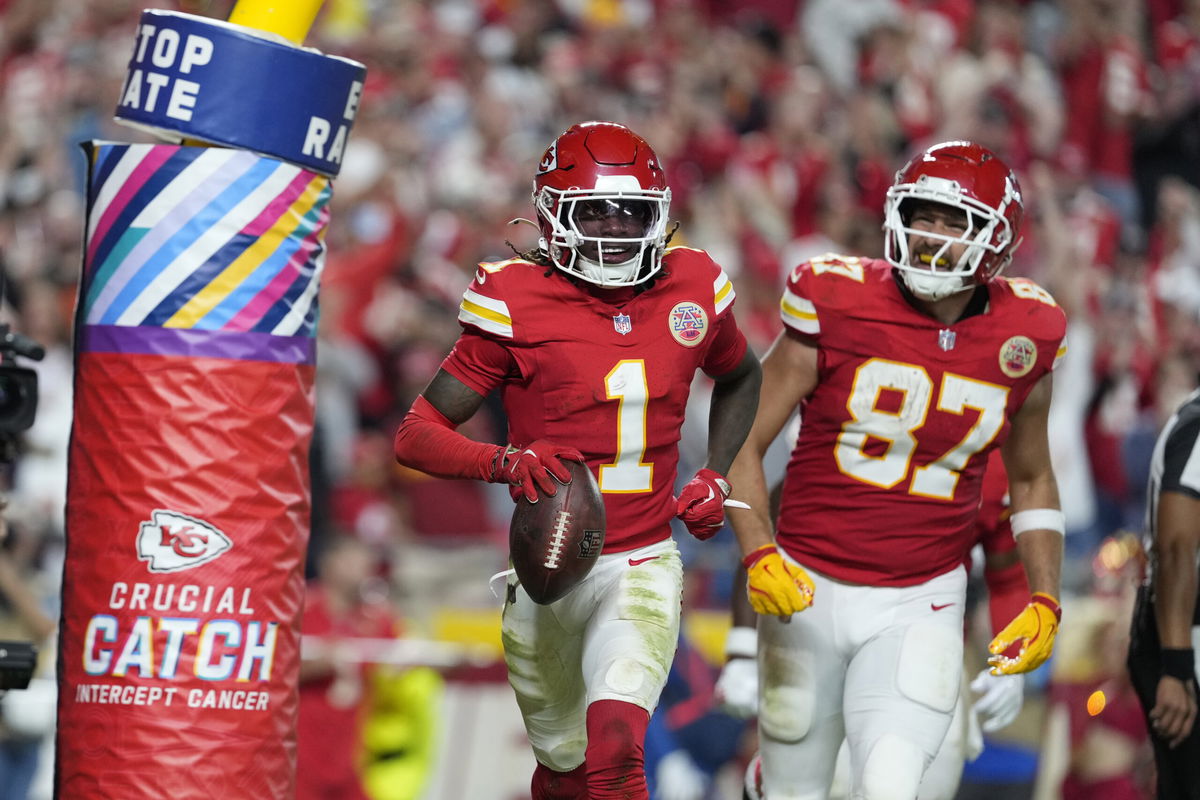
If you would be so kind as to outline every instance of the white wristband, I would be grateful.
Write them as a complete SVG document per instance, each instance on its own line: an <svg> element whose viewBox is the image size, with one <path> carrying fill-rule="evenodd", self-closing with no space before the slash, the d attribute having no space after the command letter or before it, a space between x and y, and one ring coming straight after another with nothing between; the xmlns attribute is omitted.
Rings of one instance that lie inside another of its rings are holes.
<svg viewBox="0 0 1200 800"><path fill-rule="evenodd" d="M1022 533L1032 530L1051 530L1065 536L1065 516L1061 510L1048 508L1022 510L1011 515L1010 521L1013 536L1017 539Z"/></svg>
<svg viewBox="0 0 1200 800"><path fill-rule="evenodd" d="M725 645L725 654L727 658L735 657L750 658L755 658L757 653L757 633L755 628L739 626L729 629Z"/></svg>

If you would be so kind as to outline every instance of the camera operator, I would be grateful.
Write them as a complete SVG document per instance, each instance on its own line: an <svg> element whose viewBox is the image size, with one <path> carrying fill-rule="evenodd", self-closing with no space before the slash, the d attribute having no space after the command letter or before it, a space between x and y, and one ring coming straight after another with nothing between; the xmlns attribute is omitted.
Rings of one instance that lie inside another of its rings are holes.
<svg viewBox="0 0 1200 800"><path fill-rule="evenodd" d="M8 322L0 323L0 491L0 531L0 800L40 800L51 797L57 686L54 678L57 607L63 543L63 513L66 495L66 463L71 414L72 365L69 328L54 286L33 280L9 299L15 300L21 327L33 336L17 332ZM37 362L35 370L20 364L20 358ZM48 390L39 398L39 384Z"/></svg>
<svg viewBox="0 0 1200 800"><path fill-rule="evenodd" d="M56 685L52 675L34 675L38 663L52 670L56 623L44 610L31 581L22 572L6 547L7 523L3 516L5 500L0 500L0 600L7 611L0 618L0 797L4 800L24 800L36 796L30 793L40 762L50 762L56 707Z"/></svg>

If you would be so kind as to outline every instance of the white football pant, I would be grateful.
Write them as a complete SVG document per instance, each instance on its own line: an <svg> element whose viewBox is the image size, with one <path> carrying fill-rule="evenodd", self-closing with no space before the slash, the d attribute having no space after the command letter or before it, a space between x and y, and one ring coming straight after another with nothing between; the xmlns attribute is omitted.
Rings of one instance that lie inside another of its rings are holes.
<svg viewBox="0 0 1200 800"><path fill-rule="evenodd" d="M760 708L759 734L764 786L770 800L828 800L838 750L844 737L849 751L851 798L855 800L915 800L924 771L936 755L950 725L962 684L963 622L967 575L961 566L923 584L909 587L875 587L841 583L808 568L815 585L814 604L785 623L772 616L759 617Z"/></svg>
<svg viewBox="0 0 1200 800"><path fill-rule="evenodd" d="M502 638L509 679L521 710L530 743L539 762L556 771L568 772L584 762L586 746L586 709L593 701L609 699L631 703L654 712L676 650L680 624L682 581L682 562L674 541L669 539L637 550L600 556L590 574L566 596L548 606L534 603L512 574L508 580L508 596L503 615Z"/></svg>

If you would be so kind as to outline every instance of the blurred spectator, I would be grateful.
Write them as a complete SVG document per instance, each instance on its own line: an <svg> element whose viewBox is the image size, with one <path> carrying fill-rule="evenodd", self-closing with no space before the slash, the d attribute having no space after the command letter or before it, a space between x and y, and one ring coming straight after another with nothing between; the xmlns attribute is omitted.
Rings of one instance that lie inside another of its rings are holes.
<svg viewBox="0 0 1200 800"><path fill-rule="evenodd" d="M1059 73L1064 87L1067 121L1062 148L1064 161L1081 166L1091 176L1093 186L1113 204L1126 226L1134 227L1141 223L1139 200L1133 184L1132 150L1135 128L1145 118L1150 108L1147 67L1140 35L1140 4L1117 0L1070 0L1063 3L1064 19L1057 52Z"/></svg>
<svg viewBox="0 0 1200 800"><path fill-rule="evenodd" d="M1044 738L1042 783L1060 782L1061 800L1087 800L1098 797L1107 800L1151 800L1153 763L1142 711L1123 661L1127 651L1132 592L1129 580L1118 597L1097 596L1077 599L1072 606L1068 646L1058 653L1050 688L1048 729Z"/></svg>
<svg viewBox="0 0 1200 800"><path fill-rule="evenodd" d="M716 709L713 695L717 671L684 635L679 642L661 698L646 733L645 754L648 787L652 800L717 800L715 777L726 766L736 764L743 750L743 739L748 729L748 722Z"/></svg>
<svg viewBox="0 0 1200 800"><path fill-rule="evenodd" d="M359 540L341 536L328 542L319 559L318 578L308 586L302 629L304 637L300 675L300 707L298 727L297 800L368 800L362 785L363 717L367 706L370 670L364 662L365 647L356 647L356 639L389 639L398 633L399 624L380 583L371 551Z"/></svg>
<svg viewBox="0 0 1200 800"><path fill-rule="evenodd" d="M513 167L536 159L546 138L579 119L615 119L648 133L666 164L679 229L673 242L709 249L734 279L747 333L760 353L777 331L780 278L802 259L828 251L880 254L880 196L914 139L970 137L992 146L1020 174L1032 220L1011 271L1043 283L1069 314L1068 352L1056 382L1052 447L1068 522L1067 585L1083 586L1103 536L1139 525L1147 440L1200 366L1200 0L747 0L553 0L416 3L328 0L306 44L365 62L369 69L362 105L335 188L321 301L314 481L314 549L339 529L363 538L391 558L389 577L410 610L445 601L488 602L486 576L505 560L509 497L383 469L363 452L392 436L397 419L458 333L454 315L465 276L478 261L507 257L506 239L522 250L536 243L529 228L504 223L527 213L528 176ZM85 177L81 140L153 141L146 134L112 123L140 10L161 8L225 19L235 0L0 0L0 302L13 327L45 344L38 421L22 439L12 471L14 555L39 588L58 580L72 368L69 323L79 272ZM476 555L445 584L447 542L472 541ZM492 412L471 435L502 441L505 420Z"/></svg>
<svg viewBox="0 0 1200 800"><path fill-rule="evenodd" d="M32 643L39 650L38 667L27 688L0 693L0 800L50 800L53 769L53 745L57 688L54 676L54 634L57 627L47 607L45 587L33 572L19 564L6 548L0 550L0 599L6 612L0 616L0 640ZM0 519L0 542L4 541L4 521Z"/></svg>

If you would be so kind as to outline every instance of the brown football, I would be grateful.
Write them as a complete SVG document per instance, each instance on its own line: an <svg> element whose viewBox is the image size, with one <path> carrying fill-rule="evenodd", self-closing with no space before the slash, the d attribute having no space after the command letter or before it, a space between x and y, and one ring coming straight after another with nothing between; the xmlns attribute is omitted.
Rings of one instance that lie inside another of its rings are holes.
<svg viewBox="0 0 1200 800"><path fill-rule="evenodd" d="M517 502L510 526L510 557L517 576L531 599L540 604L549 604L563 597L587 575L595 564L603 546L606 530L604 505L596 480L587 466L579 461L562 460L573 476L569 484L558 486L555 496L541 496L537 503L530 503L522 496Z"/></svg>

